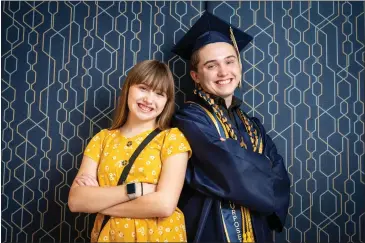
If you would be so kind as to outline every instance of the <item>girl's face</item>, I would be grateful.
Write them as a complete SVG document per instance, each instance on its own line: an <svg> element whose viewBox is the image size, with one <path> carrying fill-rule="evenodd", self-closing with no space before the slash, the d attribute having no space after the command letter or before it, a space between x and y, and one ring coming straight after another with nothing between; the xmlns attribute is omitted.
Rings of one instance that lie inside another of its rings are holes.
<svg viewBox="0 0 365 243"><path fill-rule="evenodd" d="M129 112L128 116L134 120L139 121L152 122L152 121L156 122L157 117L162 113L167 102L167 96L165 92L158 90L153 90L147 85L142 83L140 84L136 84L131 86L128 93L128 104Z"/></svg>

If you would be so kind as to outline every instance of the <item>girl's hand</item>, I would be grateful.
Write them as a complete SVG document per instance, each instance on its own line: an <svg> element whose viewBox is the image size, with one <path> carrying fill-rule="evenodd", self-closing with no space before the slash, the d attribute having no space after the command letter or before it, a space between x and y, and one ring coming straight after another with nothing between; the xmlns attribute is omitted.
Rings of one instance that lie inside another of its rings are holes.
<svg viewBox="0 0 365 243"><path fill-rule="evenodd" d="M98 187L99 186L98 182L96 178L88 174L81 174L81 175L76 177L75 180L76 183L80 186L94 186Z"/></svg>

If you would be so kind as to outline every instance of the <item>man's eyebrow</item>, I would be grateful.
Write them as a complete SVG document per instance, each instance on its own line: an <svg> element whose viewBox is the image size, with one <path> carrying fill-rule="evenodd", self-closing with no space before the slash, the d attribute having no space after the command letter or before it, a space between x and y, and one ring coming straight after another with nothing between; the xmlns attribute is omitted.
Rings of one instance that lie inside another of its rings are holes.
<svg viewBox="0 0 365 243"><path fill-rule="evenodd" d="M207 61L203 64L204 66L209 63L216 62L216 60L209 60Z"/></svg>
<svg viewBox="0 0 365 243"><path fill-rule="evenodd" d="M228 56L224 59L233 58L231 57L236 58L238 58L234 55L229 55L231 56Z"/></svg>
<svg viewBox="0 0 365 243"><path fill-rule="evenodd" d="M203 65L204 66L209 63L215 62L218 60L210 60L206 61ZM231 55L224 58L225 59L234 58L238 58L234 55Z"/></svg>

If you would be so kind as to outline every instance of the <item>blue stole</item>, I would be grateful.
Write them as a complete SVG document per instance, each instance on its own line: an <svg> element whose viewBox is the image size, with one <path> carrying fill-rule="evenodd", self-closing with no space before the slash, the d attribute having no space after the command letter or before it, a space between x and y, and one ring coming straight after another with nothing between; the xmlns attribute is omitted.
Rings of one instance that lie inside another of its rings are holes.
<svg viewBox="0 0 365 243"><path fill-rule="evenodd" d="M241 208L240 206L236 206L233 202L229 201L222 201L220 204L221 215L222 217L222 222L224 227L224 231L228 242L242 242L242 213Z"/></svg>

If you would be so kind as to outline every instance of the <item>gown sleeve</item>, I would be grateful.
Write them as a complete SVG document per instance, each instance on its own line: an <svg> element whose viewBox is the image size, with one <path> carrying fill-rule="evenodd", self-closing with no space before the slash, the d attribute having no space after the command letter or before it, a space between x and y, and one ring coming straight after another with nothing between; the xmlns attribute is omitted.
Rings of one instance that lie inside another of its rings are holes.
<svg viewBox="0 0 365 243"><path fill-rule="evenodd" d="M274 143L270 137L266 132L265 129L261 123L258 118L252 118L259 127L264 139L264 155L269 158L272 164L272 173L274 174L273 178L275 178L274 183L275 212L267 217L269 225L272 230L276 230L281 232L285 224L285 222L288 211L290 199L290 182L288 174L282 157L278 154L277 149Z"/></svg>

